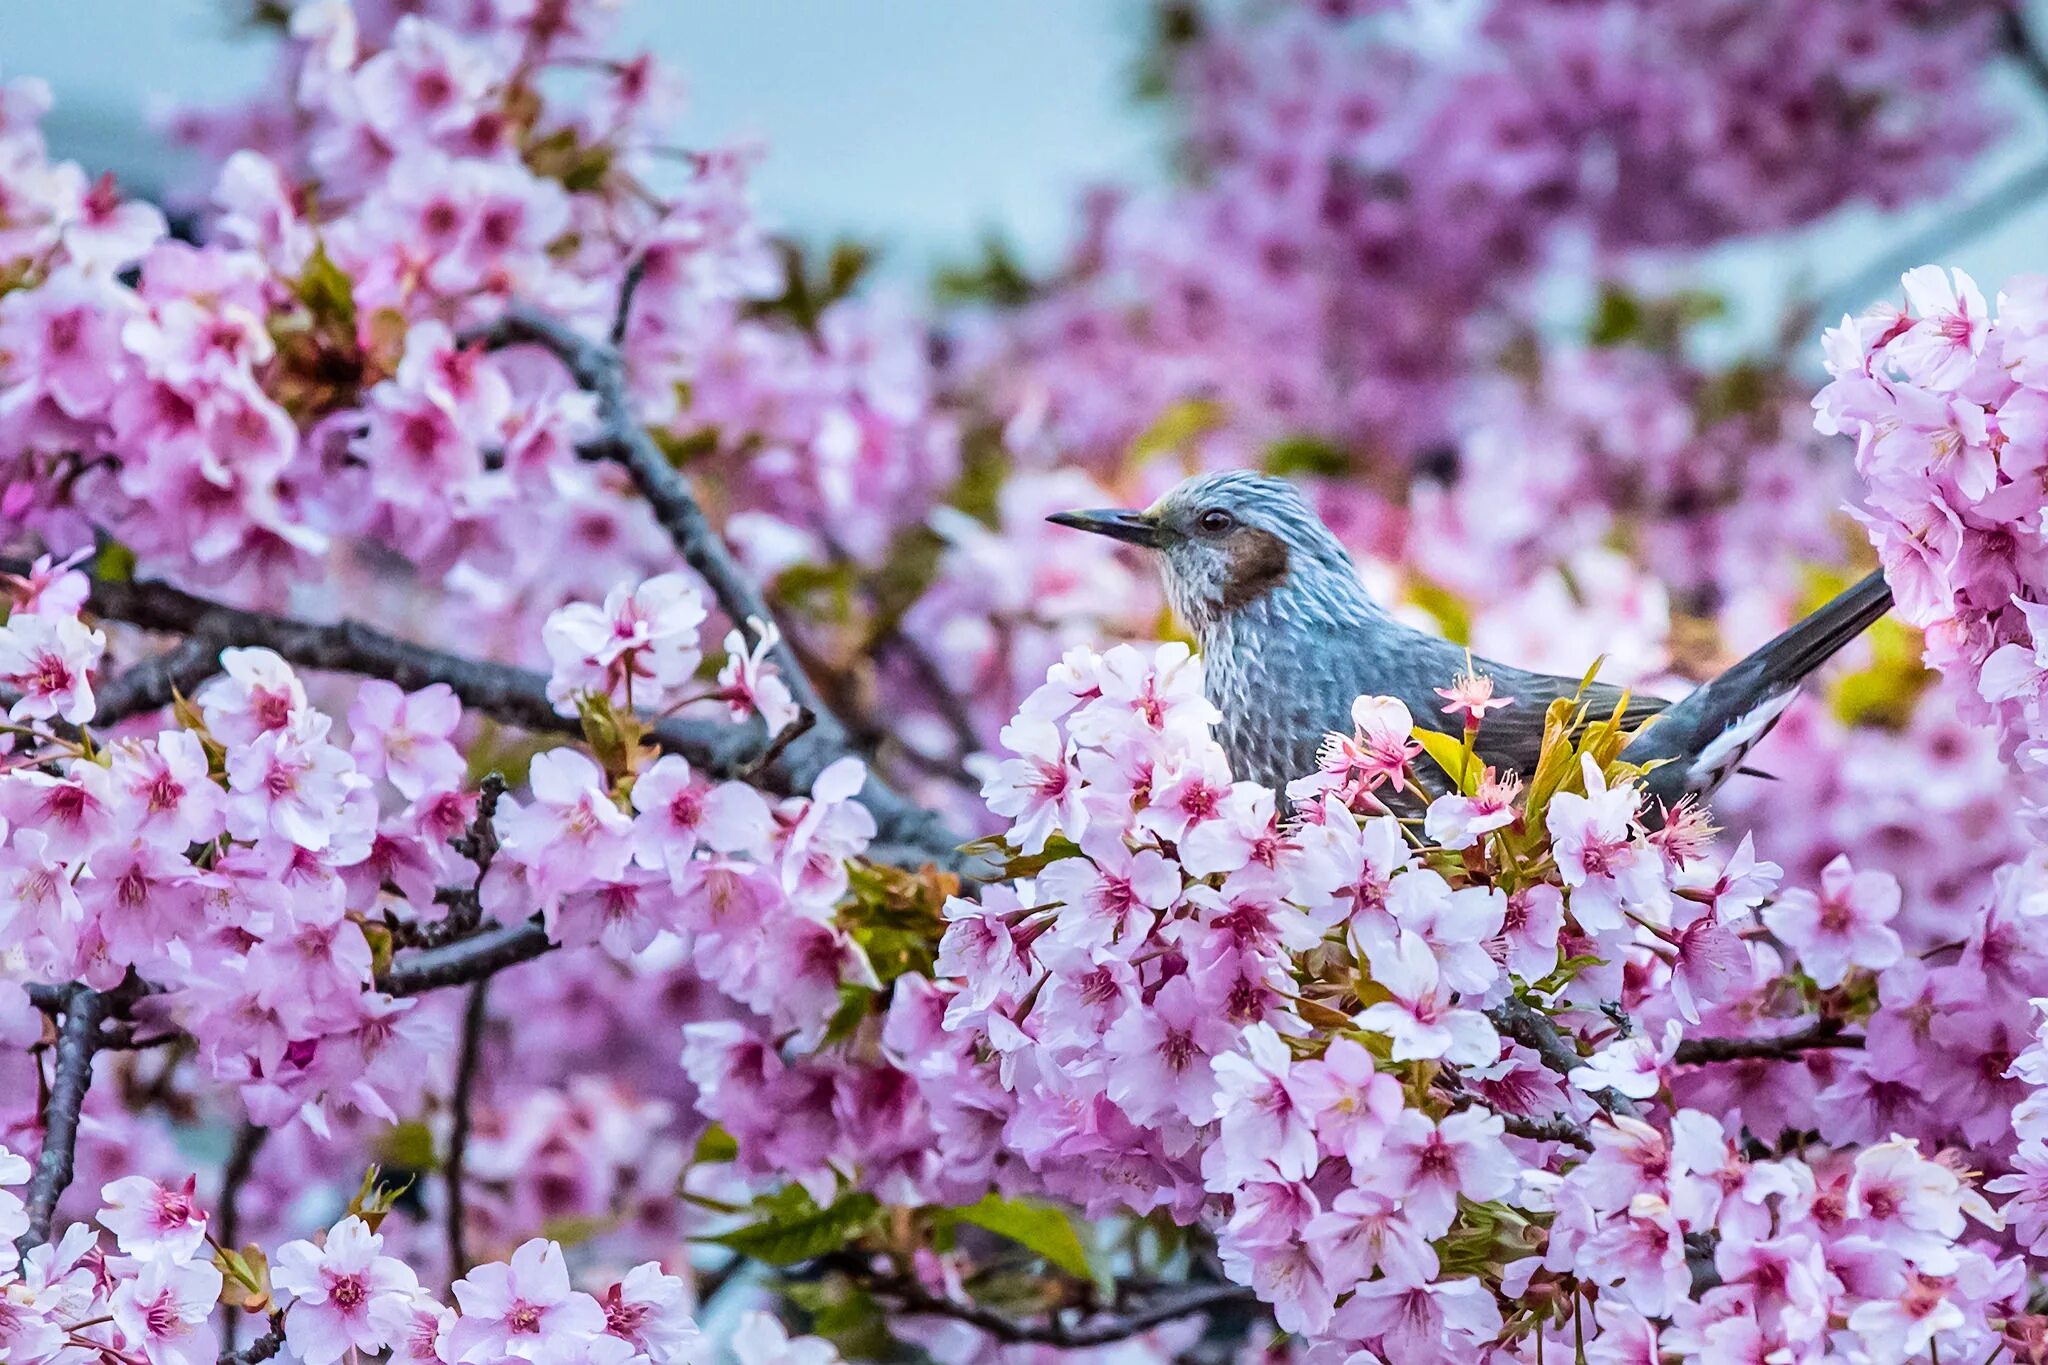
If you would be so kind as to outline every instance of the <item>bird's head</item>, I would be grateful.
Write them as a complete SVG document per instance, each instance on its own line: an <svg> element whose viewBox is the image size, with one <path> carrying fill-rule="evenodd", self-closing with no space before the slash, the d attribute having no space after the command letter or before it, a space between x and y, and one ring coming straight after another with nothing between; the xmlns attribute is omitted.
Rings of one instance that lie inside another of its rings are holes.
<svg viewBox="0 0 2048 1365"><path fill-rule="evenodd" d="M1054 514L1049 521L1158 551L1165 583L1176 608L1197 630L1288 587L1343 586L1357 592L1357 578L1347 553L1293 485L1279 479L1243 471L1199 475L1180 483L1146 510L1098 509Z"/></svg>

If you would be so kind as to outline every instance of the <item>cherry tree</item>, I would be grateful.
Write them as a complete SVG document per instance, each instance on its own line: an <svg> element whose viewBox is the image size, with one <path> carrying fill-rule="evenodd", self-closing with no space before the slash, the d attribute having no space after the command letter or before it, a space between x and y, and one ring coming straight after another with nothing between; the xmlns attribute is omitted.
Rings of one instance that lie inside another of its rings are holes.
<svg viewBox="0 0 2048 1365"><path fill-rule="evenodd" d="M1887 304L1833 322L1795 300L1782 354L1713 366L1688 343L1716 300L1643 284L1714 244L1939 193L2001 130L1989 69L2047 73L2020 11L1989 3L1601 3L1160 5L1145 80L1175 111L1184 178L1090 198L1070 258L1034 279L993 246L923 313L861 290L861 249L806 250L769 232L748 203L749 151L686 146L677 76L608 45L609 6L580 0L316 1L265 9L280 60L260 97L171 121L211 168L180 221L48 154L35 80L0 87L0 700L0 1358L30 1362L362 1361L618 1365L1060 1355L1424 1362L1466 1357L1894 1362L2048 1356L2039 1251L2048 1245L2048 949L2037 789L2044 755L2048 284L1982 286L1915 253ZM1187 470L1230 464L1301 477L1379 592L1485 654L1662 689L1704 676L1876 552L1901 611L1755 758L1784 780L1733 789L1718 811L1648 809L1616 714L1555 702L1532 774L1486 771L1473 740L1512 698L1482 675L1443 679L1445 727L1373 696L1286 791L1232 779L1193 656L1137 563L1042 526L1045 511L1155 493ZM1541 286L1575 270L1593 285L1576 333L1538 309ZM1385 800L1425 775L1446 794L1406 821Z"/></svg>

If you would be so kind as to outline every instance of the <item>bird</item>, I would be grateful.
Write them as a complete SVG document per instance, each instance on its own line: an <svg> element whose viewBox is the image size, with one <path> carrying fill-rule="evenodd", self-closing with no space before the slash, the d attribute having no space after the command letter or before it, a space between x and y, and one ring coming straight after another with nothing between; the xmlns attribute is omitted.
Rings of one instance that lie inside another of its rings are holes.
<svg viewBox="0 0 2048 1365"><path fill-rule="evenodd" d="M1604 720L1621 706L1625 762L1647 766L1640 787L1664 812L1712 796L1783 714L1807 677L1888 611L1893 598L1881 572L1874 572L1680 700L1628 695L1612 685L1524 670L1471 656L1462 646L1397 619L1365 589L1350 555L1292 483L1259 472L1225 471L1187 478L1144 510L1109 508L1057 512L1047 520L1157 552L1171 606L1196 639L1203 659L1205 693L1221 715L1219 737L1235 775L1283 791L1291 780L1314 772L1327 735L1352 730L1351 706L1359 696L1390 696L1402 702L1419 725L1462 735L1464 718L1446 713L1439 691L1467 672L1487 675L1512 705L1485 715L1474 742L1482 764L1527 780L1537 767L1547 707L1556 698L1580 698L1589 720Z"/></svg>

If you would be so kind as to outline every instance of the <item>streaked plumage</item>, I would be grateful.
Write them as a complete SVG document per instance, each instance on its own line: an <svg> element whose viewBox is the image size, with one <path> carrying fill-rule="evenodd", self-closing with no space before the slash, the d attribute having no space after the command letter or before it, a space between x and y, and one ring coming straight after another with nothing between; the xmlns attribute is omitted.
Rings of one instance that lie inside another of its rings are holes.
<svg viewBox="0 0 2048 1365"><path fill-rule="evenodd" d="M1238 775L1278 787L1312 770L1326 733L1351 729L1350 705L1362 693L1402 699L1418 723L1455 734L1463 722L1442 712L1436 689L1448 686L1469 663L1464 648L1395 620L1365 593L1349 555L1291 484L1258 474L1231 472L1190 478L1143 512L1111 511L1060 514L1055 521L1157 549L1172 604L1200 641L1210 698L1224 715L1220 738ZM1667 759L1646 781L1652 795L1666 804L1717 788L1778 717L1805 677L1886 611L1892 598L1881 577L1874 574L1680 702L1636 698L1626 714L1631 726L1659 717L1632 740L1624 756L1632 761ZM1582 681L1473 660L1515 704L1486 716L1477 746L1485 763L1527 776L1536 762L1545 710L1552 698L1576 695ZM1597 683L1587 690L1593 715L1608 715L1621 697L1620 689Z"/></svg>

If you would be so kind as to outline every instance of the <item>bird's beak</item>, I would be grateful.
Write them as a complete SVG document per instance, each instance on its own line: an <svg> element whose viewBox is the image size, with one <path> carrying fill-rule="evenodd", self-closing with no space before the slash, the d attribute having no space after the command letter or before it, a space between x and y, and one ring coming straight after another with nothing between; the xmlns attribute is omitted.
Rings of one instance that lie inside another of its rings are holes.
<svg viewBox="0 0 2048 1365"><path fill-rule="evenodd" d="M1161 528L1143 513L1126 509L1093 509L1052 514L1046 519L1054 524L1090 532L1128 543L1154 549L1161 548L1166 542Z"/></svg>

